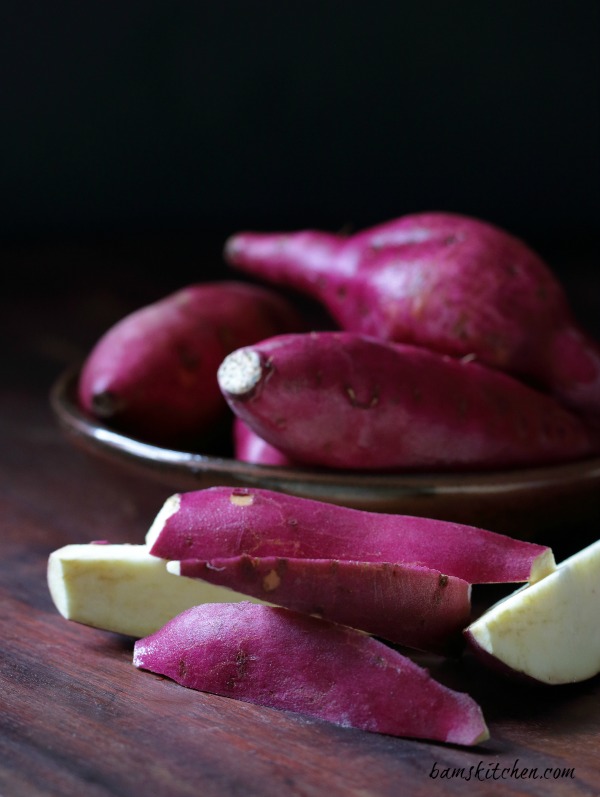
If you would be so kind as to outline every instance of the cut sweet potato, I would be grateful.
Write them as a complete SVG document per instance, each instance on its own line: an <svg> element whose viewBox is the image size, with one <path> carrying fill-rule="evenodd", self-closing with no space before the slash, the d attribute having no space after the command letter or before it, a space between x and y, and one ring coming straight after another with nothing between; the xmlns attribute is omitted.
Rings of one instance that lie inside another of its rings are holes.
<svg viewBox="0 0 600 797"><path fill-rule="evenodd" d="M47 577L50 594L58 611L67 619L97 628L139 638L154 632L183 610L201 603L233 602L250 599L228 589L212 585L205 581L178 578L168 572L164 560L150 555L147 546L126 544L92 544L69 544L51 553L48 560Z"/></svg>
<svg viewBox="0 0 600 797"><path fill-rule="evenodd" d="M488 666L508 676L550 685L579 682L593 677L600 672L600 545L600 539L560 563L555 572L537 584L527 585L507 597L485 612L465 632L465 636L476 655Z"/></svg>
<svg viewBox="0 0 600 797"><path fill-rule="evenodd" d="M354 630L283 609L242 603L237 604L203 605L184 612L148 638L136 642L133 661L135 666L167 677L187 687L274 708L298 712L347 727L361 728L367 731L474 746L489 737L480 707L468 695L451 690L432 679L428 672L382 643Z"/></svg>
<svg viewBox="0 0 600 797"><path fill-rule="evenodd" d="M146 540L153 555L172 560L228 558L247 554L253 557L269 557L308 558L396 564L416 563L473 584L478 583L538 581L556 568L550 547L519 540L478 528L434 519L364 511L258 488L215 487L173 495L166 501L148 532Z"/></svg>
<svg viewBox="0 0 600 797"><path fill-rule="evenodd" d="M470 585L462 580L419 565L272 557L254 557L244 554L233 558L214 558L209 561L188 560L168 563L167 568L170 572L204 581L281 606L359 629L397 644L426 651L448 653L459 651L462 631L470 621Z"/></svg>

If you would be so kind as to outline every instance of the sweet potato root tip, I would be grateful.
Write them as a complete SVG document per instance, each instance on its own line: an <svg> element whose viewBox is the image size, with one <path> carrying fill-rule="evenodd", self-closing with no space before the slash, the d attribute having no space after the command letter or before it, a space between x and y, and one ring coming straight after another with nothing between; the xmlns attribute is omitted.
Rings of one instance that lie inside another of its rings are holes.
<svg viewBox="0 0 600 797"><path fill-rule="evenodd" d="M93 393L91 397L91 409L93 414L102 419L107 419L112 417L125 408L124 402L112 391L107 390Z"/></svg>
<svg viewBox="0 0 600 797"><path fill-rule="evenodd" d="M259 353L251 349L240 349L227 356L219 367L217 377L221 390L225 393L243 398L254 390L263 377L263 364Z"/></svg>

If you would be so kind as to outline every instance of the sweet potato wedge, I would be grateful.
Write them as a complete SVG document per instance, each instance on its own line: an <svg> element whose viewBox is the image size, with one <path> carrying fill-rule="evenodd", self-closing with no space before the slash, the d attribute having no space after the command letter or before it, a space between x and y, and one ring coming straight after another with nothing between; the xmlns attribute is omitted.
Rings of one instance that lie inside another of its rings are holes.
<svg viewBox="0 0 600 797"><path fill-rule="evenodd" d="M474 746L489 737L481 709L468 695L451 690L432 679L428 672L382 643L357 631L283 609L242 603L237 604L205 605L192 608L172 620L156 633L135 643L133 662L135 666L170 678L183 686L273 708L297 712L344 726L380 733Z"/></svg>
<svg viewBox="0 0 600 797"><path fill-rule="evenodd" d="M235 349L281 332L302 329L302 323L293 307L281 296L268 288L232 281L224 281L188 286L125 317L104 334L87 357L80 376L78 395L82 408L118 429L147 441L164 445L192 445L209 427L228 412L216 380L216 370L226 354Z"/></svg>
<svg viewBox="0 0 600 797"><path fill-rule="evenodd" d="M254 557L243 554L232 558L214 558L209 561L189 560L167 563L167 569L172 573L196 579L290 609L356 628L393 643L425 651L444 653L457 653L461 646L462 632L469 623L471 614L470 585L465 581L419 565L348 561L341 560L279 557Z"/></svg>
<svg viewBox="0 0 600 797"><path fill-rule="evenodd" d="M100 629L139 638L154 632L183 610L202 603L233 602L250 598L204 581L178 578L167 571L167 562L150 554L146 545L89 543L67 545L52 552L48 558L47 581L50 594L59 613L67 619Z"/></svg>
<svg viewBox="0 0 600 797"><path fill-rule="evenodd" d="M321 301L343 329L398 342L415 344L458 357L469 356L544 386L569 405L600 426L600 345L575 322L564 290L545 262L524 242L491 224L458 214L426 212L408 215L346 237L315 231L288 233L237 233L225 245L225 257L234 267L272 283L297 289Z"/></svg>
<svg viewBox="0 0 600 797"><path fill-rule="evenodd" d="M432 471L502 469L559 463L584 457L592 453L593 443L581 420L551 397L537 391L509 375L472 361L462 361L420 347L390 343L349 332L283 334L229 354L218 369L218 383L233 412L263 439L296 462L339 469L394 471Z"/></svg>
<svg viewBox="0 0 600 797"><path fill-rule="evenodd" d="M500 534L461 524L425 518L370 512L258 488L213 487L203 490L180 493L169 498L158 513L146 536L146 542L153 555L171 560L231 558L246 554L253 557L279 557L396 564L416 563L472 584L480 583L538 581L556 568L550 547L510 538Z"/></svg>
<svg viewBox="0 0 600 797"><path fill-rule="evenodd" d="M580 682L600 674L600 621L598 585L600 580L600 539L559 563L555 572L536 584L524 586L483 613L464 633L474 653L486 665L507 676L526 681L551 685Z"/></svg>

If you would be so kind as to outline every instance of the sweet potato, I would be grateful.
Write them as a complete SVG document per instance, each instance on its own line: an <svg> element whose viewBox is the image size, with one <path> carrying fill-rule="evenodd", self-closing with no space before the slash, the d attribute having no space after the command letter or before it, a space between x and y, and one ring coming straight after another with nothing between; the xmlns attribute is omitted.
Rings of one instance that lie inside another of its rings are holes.
<svg viewBox="0 0 600 797"><path fill-rule="evenodd" d="M273 708L297 712L344 726L368 731L473 746L490 737L480 708L468 695L451 690L431 678L428 672L384 644L357 631L283 609L240 603L194 607L175 618L154 635L135 643L133 662L135 666L167 677L187 687Z"/></svg>
<svg viewBox="0 0 600 797"><path fill-rule="evenodd" d="M151 442L167 445L190 444L228 411L216 381L216 370L226 354L235 349L281 332L301 329L301 322L294 308L283 298L270 289L233 281L188 286L127 316L106 332L91 351L82 369L78 393L81 406L95 416L104 419L116 428Z"/></svg>
<svg viewBox="0 0 600 797"><path fill-rule="evenodd" d="M281 557L395 564L416 563L471 583L538 581L556 568L551 548L465 525L433 519L372 512L344 507L258 488L213 487L208 489L181 493L167 499L146 535L146 541L152 554L165 559L176 560L231 558L246 554L252 557Z"/></svg>
<svg viewBox="0 0 600 797"><path fill-rule="evenodd" d="M167 561L149 554L148 546L127 544L102 544L92 543L67 545L52 552L48 558L47 577L49 592L58 611L67 619L104 630L140 638L157 630L169 620L187 608L202 603L232 602L249 599L228 589L212 585L205 581L178 578L167 571Z"/></svg>
<svg viewBox="0 0 600 797"><path fill-rule="evenodd" d="M232 433L235 458L243 462L254 464L285 467L295 465L286 455L279 451L261 438L239 418L234 417Z"/></svg>
<svg viewBox="0 0 600 797"><path fill-rule="evenodd" d="M600 673L600 622L598 585L600 580L600 539L562 561L553 573L538 583L520 588L483 613L464 633L474 653L487 666L506 676L529 682L551 685L573 683L589 679Z"/></svg>
<svg viewBox="0 0 600 797"><path fill-rule="evenodd" d="M552 398L503 373L471 361L462 361L426 349L404 344L391 344L352 332L328 332L280 335L229 354L218 369L218 383L233 412L266 441L298 463L342 469L402 471L500 469L559 463L584 457L594 450L582 421Z"/></svg>
<svg viewBox="0 0 600 797"><path fill-rule="evenodd" d="M544 261L522 241L489 223L456 214L430 213L411 214L345 238L313 230L293 233L240 233L231 237L225 246L225 258L236 268L275 284L292 287L319 299L342 328L392 341L420 345L458 357L468 355L546 387L559 398L600 426L600 346L576 323L563 288Z"/></svg>
<svg viewBox="0 0 600 797"><path fill-rule="evenodd" d="M244 554L234 558L214 558L209 561L189 560L167 563L167 569L174 574L196 579L290 609L352 627L397 644L425 651L440 653L452 653L460 650L463 630L469 623L471 614L470 585L465 581L416 564L397 564L321 559L274 557L252 557Z"/></svg>

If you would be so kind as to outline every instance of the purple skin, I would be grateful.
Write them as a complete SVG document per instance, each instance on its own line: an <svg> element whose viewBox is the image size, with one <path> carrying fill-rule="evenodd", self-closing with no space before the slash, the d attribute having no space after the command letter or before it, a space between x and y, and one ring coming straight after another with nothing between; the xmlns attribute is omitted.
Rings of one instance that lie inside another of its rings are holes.
<svg viewBox="0 0 600 797"><path fill-rule="evenodd" d="M180 575L203 580L290 609L356 628L399 645L436 653L457 653L462 645L462 632L469 623L471 614L470 587L467 582L415 564L371 563L325 559L304 559L242 556L231 558L216 558L209 561L187 560L180 562Z"/></svg>
<svg viewBox="0 0 600 797"><path fill-rule="evenodd" d="M261 438L249 427L238 418L234 416L233 427L234 457L240 461L254 464L283 467L293 467L294 463L284 454L269 444Z"/></svg>
<svg viewBox="0 0 600 797"><path fill-rule="evenodd" d="M313 230L291 233L239 233L228 239L224 254L230 264L261 279L307 293L321 302L342 328L396 342L415 344L458 357L468 355L544 387L600 427L600 346L575 323L563 288L539 256L518 239L491 224L456 214L430 212L408 215L345 238Z"/></svg>
<svg viewBox="0 0 600 797"><path fill-rule="evenodd" d="M78 390L79 404L93 416L101 418L120 430L151 442L166 445L188 444L218 420L227 415L227 408L217 384L216 373L221 360L232 350L280 332L301 330L302 325L293 307L282 297L270 289L233 281L188 286L127 316L106 332L90 353L82 370Z"/></svg>
<svg viewBox="0 0 600 797"><path fill-rule="evenodd" d="M208 489L181 493L174 500L177 507L168 517L158 518L148 536L151 555L178 561L193 559L209 560L241 556L324 559L393 564L414 563L472 583L524 582L536 578L536 571L552 553L547 546L521 541L496 533L461 524L427 518L370 512L256 488L213 487Z"/></svg>
<svg viewBox="0 0 600 797"><path fill-rule="evenodd" d="M498 676L502 678L508 679L522 685L533 687L550 688L550 685L519 671L515 670L502 662L486 650L482 648L472 635L468 630L464 630L463 635L469 651L475 660L486 669Z"/></svg>
<svg viewBox="0 0 600 797"><path fill-rule="evenodd" d="M183 686L277 709L297 712L343 726L379 733L466 745L478 744L489 736L480 708L468 695L451 690L432 679L427 671L382 643L357 631L283 609L243 603L235 604L203 604L180 614L156 633L135 643L133 662L135 666L170 678Z"/></svg>
<svg viewBox="0 0 600 797"><path fill-rule="evenodd" d="M281 335L231 354L219 367L218 382L231 410L267 442L293 460L306 465L339 469L401 472L511 469L573 461L593 453L590 435L579 418L550 397L501 372L470 361L462 361L422 348L382 341L349 332L324 332ZM244 369L250 357L261 362L248 382Z"/></svg>

